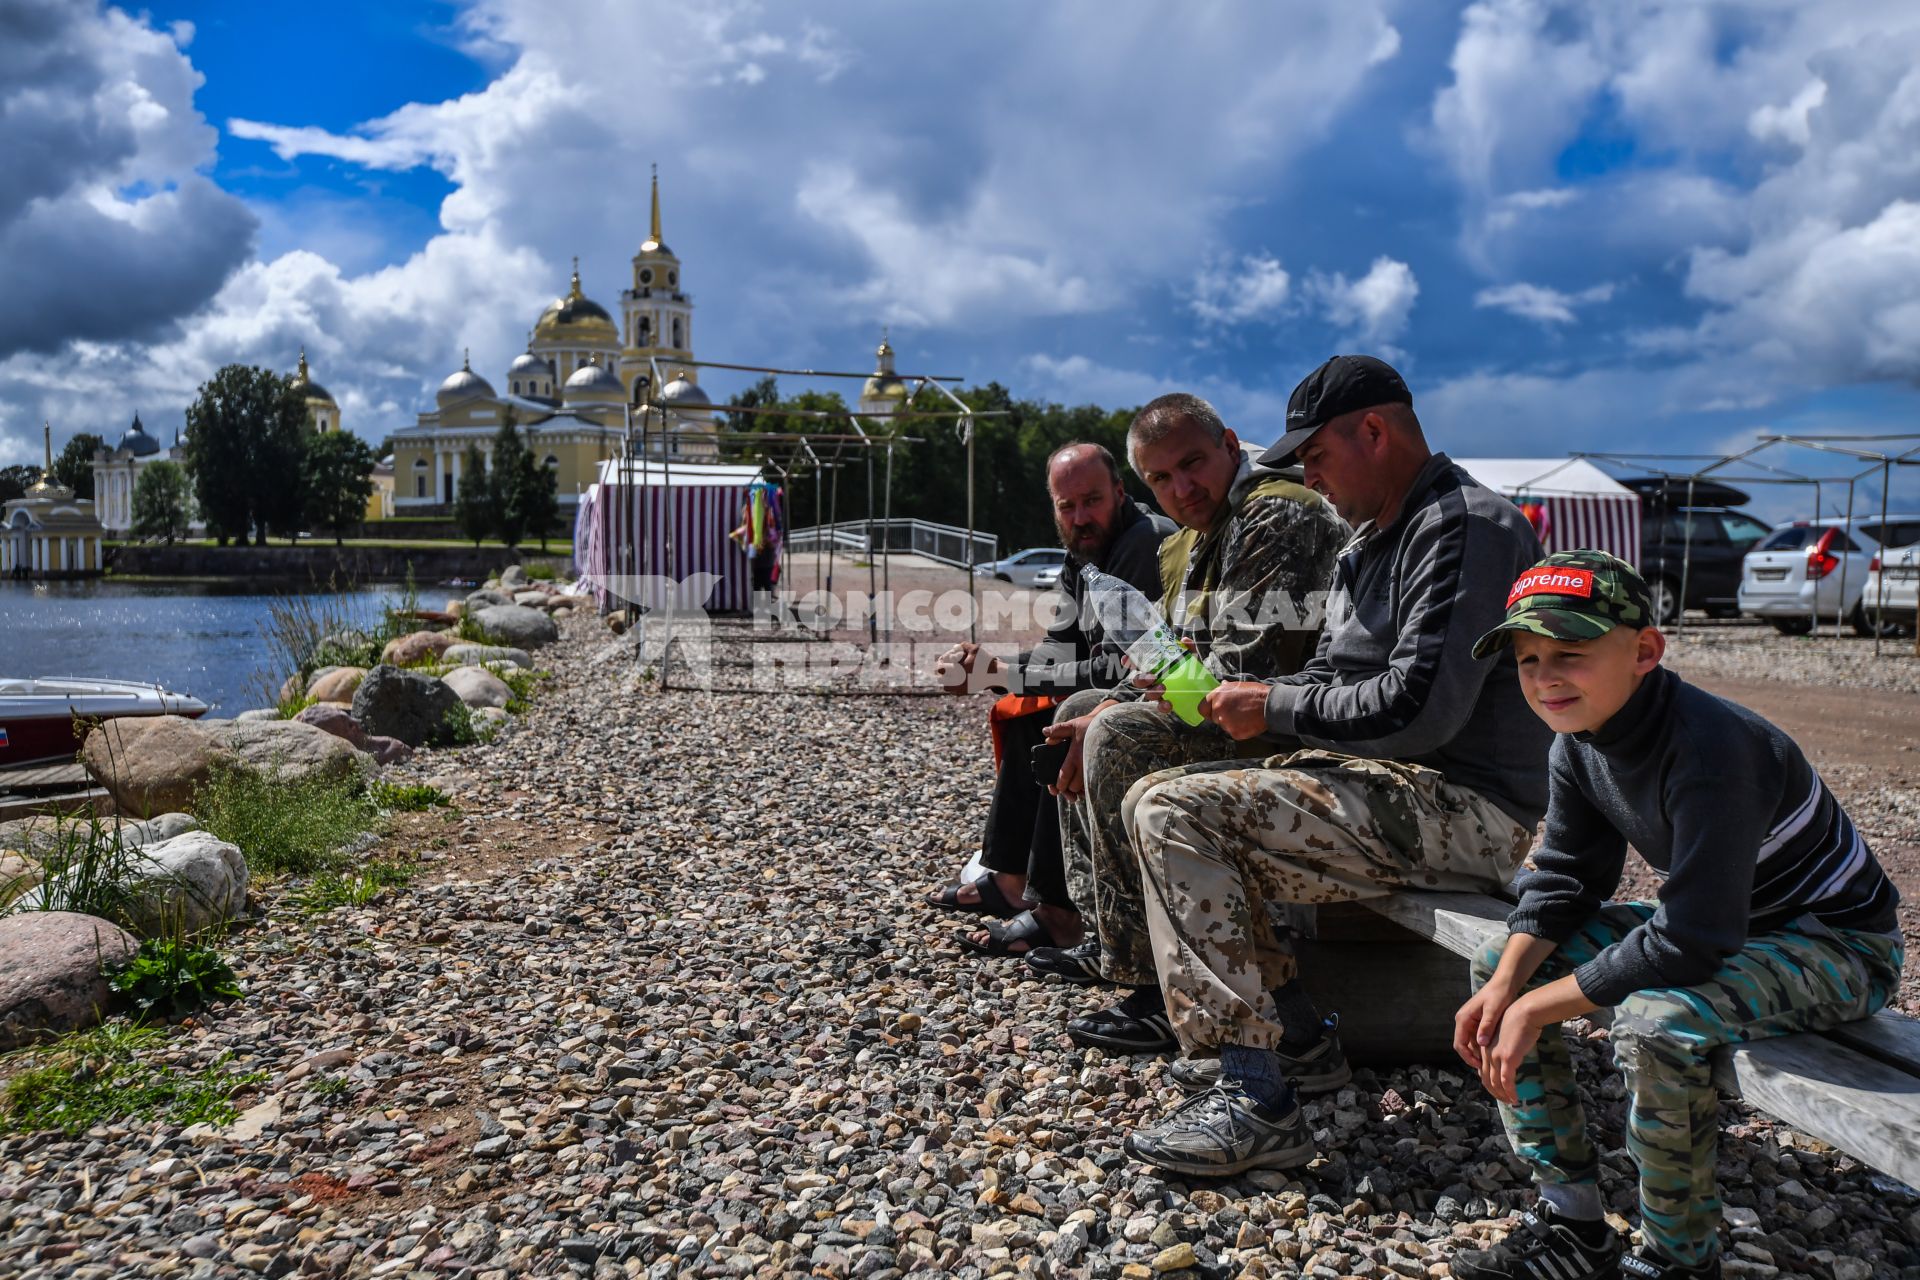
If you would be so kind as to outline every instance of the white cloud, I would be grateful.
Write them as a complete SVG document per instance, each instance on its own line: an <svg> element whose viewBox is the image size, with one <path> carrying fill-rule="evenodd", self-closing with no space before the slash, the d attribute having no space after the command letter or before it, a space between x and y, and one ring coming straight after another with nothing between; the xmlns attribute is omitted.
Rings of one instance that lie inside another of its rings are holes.
<svg viewBox="0 0 1920 1280"><path fill-rule="evenodd" d="M1307 292L1320 303L1329 322L1349 335L1373 343L1391 343L1403 333L1420 288L1409 264L1383 255L1376 258L1366 274L1353 281L1341 273L1312 275L1307 282Z"/></svg>
<svg viewBox="0 0 1920 1280"><path fill-rule="evenodd" d="M1081 354L1058 357L1038 353L1021 361L1022 384L1016 392L1042 400L1074 404L1094 403L1110 408L1137 407L1159 396L1173 392L1195 393L1212 402L1243 441L1266 446L1283 434L1287 395L1221 378L1184 379L1158 373L1109 365Z"/></svg>
<svg viewBox="0 0 1920 1280"><path fill-rule="evenodd" d="M1192 306L1195 313L1210 323L1225 325L1278 317L1291 297L1291 276L1277 259L1264 253L1244 255L1237 263L1231 261L1209 265L1201 270L1194 282Z"/></svg>
<svg viewBox="0 0 1920 1280"><path fill-rule="evenodd" d="M1603 283L1572 293L1523 281L1481 290L1474 297L1475 307L1502 310L1514 315L1548 325L1574 323L1576 307L1607 302L1614 294L1614 285Z"/></svg>

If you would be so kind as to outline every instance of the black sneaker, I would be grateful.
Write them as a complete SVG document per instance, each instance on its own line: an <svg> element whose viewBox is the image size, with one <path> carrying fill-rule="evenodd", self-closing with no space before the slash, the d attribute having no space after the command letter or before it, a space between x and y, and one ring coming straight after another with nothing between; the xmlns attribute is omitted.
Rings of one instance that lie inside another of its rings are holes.
<svg viewBox="0 0 1920 1280"><path fill-rule="evenodd" d="M1331 1093L1352 1081L1353 1072L1341 1049L1336 1033L1330 1021L1321 1038L1308 1048L1290 1054L1285 1048L1276 1051L1282 1063L1284 1076L1304 1095ZM1179 1088L1190 1094L1200 1093L1219 1085L1223 1076L1218 1057L1180 1058L1169 1065L1167 1075Z"/></svg>
<svg viewBox="0 0 1920 1280"><path fill-rule="evenodd" d="M1126 1139L1125 1150L1136 1159L1160 1169L1188 1175L1228 1176L1252 1169L1283 1169L1308 1164L1317 1153L1296 1100L1284 1112L1263 1106L1234 1085L1225 1085L1185 1100L1156 1125L1133 1132Z"/></svg>
<svg viewBox="0 0 1920 1280"><path fill-rule="evenodd" d="M1178 1046L1158 987L1143 987L1137 989L1116 1005L1069 1021L1067 1028L1070 1039L1079 1046L1097 1048L1116 1054L1144 1054L1170 1052Z"/></svg>
<svg viewBox="0 0 1920 1280"><path fill-rule="evenodd" d="M1100 946L1097 936L1090 934L1080 942L1070 947L1038 947L1027 952L1026 963L1030 970L1045 976L1054 977L1079 985L1092 985L1103 981L1099 970Z"/></svg>
<svg viewBox="0 0 1920 1280"><path fill-rule="evenodd" d="M1456 1253L1449 1262L1454 1280L1612 1280L1621 1275L1621 1257L1624 1247L1620 1236L1608 1227L1599 1242L1589 1245L1544 1202L1522 1215L1516 1227L1493 1248Z"/></svg>
<svg viewBox="0 0 1920 1280"><path fill-rule="evenodd" d="M1704 1262L1689 1266L1670 1260L1649 1248L1641 1248L1621 1259L1619 1265L1619 1275L1625 1280L1720 1280L1723 1273L1718 1252Z"/></svg>

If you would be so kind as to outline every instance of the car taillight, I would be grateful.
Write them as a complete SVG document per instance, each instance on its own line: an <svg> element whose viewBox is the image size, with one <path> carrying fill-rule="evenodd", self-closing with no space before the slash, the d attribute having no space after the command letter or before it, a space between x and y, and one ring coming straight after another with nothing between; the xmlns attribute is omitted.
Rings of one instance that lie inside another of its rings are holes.
<svg viewBox="0 0 1920 1280"><path fill-rule="evenodd" d="M1831 553L1831 548L1836 539L1838 530L1829 527L1821 536L1815 545L1809 549L1807 571L1808 580L1821 580L1839 566L1839 558Z"/></svg>
<svg viewBox="0 0 1920 1280"><path fill-rule="evenodd" d="M1868 571L1871 573L1879 573L1882 569L1882 560L1880 555L1876 553L1870 560Z"/></svg>

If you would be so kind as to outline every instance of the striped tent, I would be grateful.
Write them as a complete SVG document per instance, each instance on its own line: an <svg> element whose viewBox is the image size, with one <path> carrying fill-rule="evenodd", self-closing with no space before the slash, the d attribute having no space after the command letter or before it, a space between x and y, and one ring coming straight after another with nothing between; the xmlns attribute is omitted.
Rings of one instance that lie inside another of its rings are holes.
<svg viewBox="0 0 1920 1280"><path fill-rule="evenodd" d="M749 556L726 535L738 524L750 484L761 474L757 466L607 461L601 463L600 478L581 497L575 528L576 559L580 572L596 582L625 575L668 577L682 583L694 574L711 574L719 580L704 604L709 612L745 612L752 606ZM603 586L593 588L603 609L622 606Z"/></svg>
<svg viewBox="0 0 1920 1280"><path fill-rule="evenodd" d="M1455 462L1486 486L1502 492L1516 503L1535 525L1548 552L1581 549L1599 549L1639 567L1641 507L1639 497L1585 459L1454 458Z"/></svg>

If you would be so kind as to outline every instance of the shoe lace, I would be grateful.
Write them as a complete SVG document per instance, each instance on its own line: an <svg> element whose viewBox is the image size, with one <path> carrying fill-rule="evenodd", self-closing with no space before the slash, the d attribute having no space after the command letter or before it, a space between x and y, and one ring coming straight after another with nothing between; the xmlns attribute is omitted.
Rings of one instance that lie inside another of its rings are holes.
<svg viewBox="0 0 1920 1280"><path fill-rule="evenodd" d="M1552 1251L1555 1240L1544 1223L1532 1212L1522 1214L1520 1226L1506 1236L1492 1251L1496 1256L1518 1263L1524 1263L1540 1257Z"/></svg>

